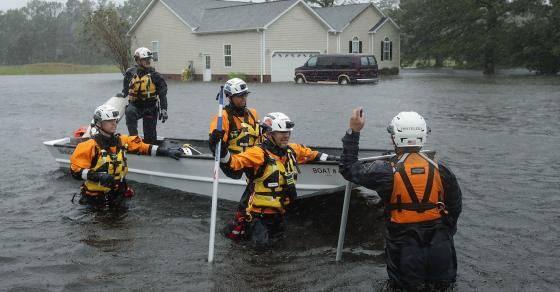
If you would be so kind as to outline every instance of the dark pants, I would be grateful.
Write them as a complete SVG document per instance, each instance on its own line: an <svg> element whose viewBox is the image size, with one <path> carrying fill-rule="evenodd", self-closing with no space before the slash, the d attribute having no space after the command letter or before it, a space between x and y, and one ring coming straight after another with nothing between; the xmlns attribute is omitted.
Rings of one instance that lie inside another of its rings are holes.
<svg viewBox="0 0 560 292"><path fill-rule="evenodd" d="M389 224L386 236L386 251L387 271L389 276L390 284L393 288L404 289L408 291L422 291L423 289L444 290L456 281L457 263L453 239L449 228L438 220L434 222L413 224L413 226L398 226L403 224Z"/></svg>
<svg viewBox="0 0 560 292"><path fill-rule="evenodd" d="M253 215L252 221L248 223L248 235L252 243L258 248L264 248L268 247L277 240L281 238L285 230L286 226L286 222L284 216L278 214L276 215Z"/></svg>
<svg viewBox="0 0 560 292"><path fill-rule="evenodd" d="M143 119L144 142L150 144L157 144L157 132L156 128L159 110L158 106L152 106L140 107L131 103L129 103L126 108L125 112L126 116L126 124L128 129L129 135L134 136L138 135L138 120Z"/></svg>

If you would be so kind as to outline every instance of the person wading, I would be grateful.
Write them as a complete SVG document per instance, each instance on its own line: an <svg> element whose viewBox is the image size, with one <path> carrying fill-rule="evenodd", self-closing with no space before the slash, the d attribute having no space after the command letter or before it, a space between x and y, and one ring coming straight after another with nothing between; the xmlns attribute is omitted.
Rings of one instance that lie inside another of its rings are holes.
<svg viewBox="0 0 560 292"><path fill-rule="evenodd" d="M138 136L138 120L143 119L144 142L152 144L157 144L157 131L156 129L158 117L164 123L168 118L167 107L167 84L161 75L151 66L152 53L148 48L141 47L136 50L134 54L136 65L127 70L123 82L123 96L128 96L129 102L125 112L126 116L126 123L128 130L130 136Z"/></svg>
<svg viewBox="0 0 560 292"><path fill-rule="evenodd" d="M222 127L223 131L216 130L218 118L217 114L213 117L209 132L209 144L211 152L214 153L218 141L222 139L222 144L226 144L229 152L233 154L238 154L245 151L245 150L262 142L262 137L259 122L259 117L255 109L247 107L247 100L249 93L247 84L241 78L234 78L227 81L224 86L224 93L229 100L229 104L225 106L222 115L223 120ZM251 193L251 189L247 187L242 195L238 210L235 214L233 222L224 227L223 231L230 239L235 239L245 234L245 209L247 206L247 201ZM242 175L243 171L232 172L222 167L222 171L231 178L239 179Z"/></svg>
<svg viewBox="0 0 560 292"><path fill-rule="evenodd" d="M395 116L389 124L388 129L396 154L393 159L386 161L379 160L370 162L358 161L360 132L365 123L361 107L353 110L350 121L350 126L343 139L343 153L341 157L340 172L347 180L378 192L385 204L386 223L385 246L389 288L399 291L439 291L447 289L456 279L457 263L453 237L456 232L456 226L462 207L462 194L456 178L449 168L442 162L429 157L420 151L426 142L429 130L422 116L415 112L402 112Z"/></svg>
<svg viewBox="0 0 560 292"><path fill-rule="evenodd" d="M299 172L298 165L318 160L327 161L337 161L338 157L318 152L299 144L289 143L291 133L295 125L289 117L278 111L264 116L261 126L263 130L264 140L262 144L254 146L241 153L232 155L224 143L220 153L221 157L220 161L226 170L234 171L246 170L250 193L246 202L241 203L244 207L244 213L241 218L248 223L247 230L247 235L256 247L268 247L276 239L280 237L285 229L285 218L286 208L291 205L297 196L296 189L297 176Z"/></svg>
<svg viewBox="0 0 560 292"><path fill-rule="evenodd" d="M128 185L125 178L128 170L126 154L131 153L146 155L168 156L178 160L183 153L181 149L168 149L144 143L138 136L129 136L116 134L119 112L113 107L106 105L102 105L95 110L93 120L97 133L92 138L78 144L71 157L71 174L76 179L84 181L81 187L79 203L95 208L126 209L128 200L135 194Z"/></svg>

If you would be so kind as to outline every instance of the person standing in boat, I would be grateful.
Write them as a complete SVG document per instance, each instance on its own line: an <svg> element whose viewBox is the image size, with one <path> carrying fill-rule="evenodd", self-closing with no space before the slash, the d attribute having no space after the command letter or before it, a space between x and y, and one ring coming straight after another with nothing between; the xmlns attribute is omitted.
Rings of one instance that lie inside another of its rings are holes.
<svg viewBox="0 0 560 292"><path fill-rule="evenodd" d="M145 143L137 136L129 136L116 134L119 112L113 106L103 105L94 110L93 122L97 132L92 138L78 144L71 157L71 174L75 179L84 181L81 187L79 203L95 208L126 209L126 202L135 194L127 184L125 177L127 173L127 153L133 153L147 155L168 156L178 160L183 153L181 149L168 149Z"/></svg>
<svg viewBox="0 0 560 292"><path fill-rule="evenodd" d="M144 142L151 144L157 144L157 131L156 129L158 117L164 123L168 118L167 107L167 85L161 74L151 67L152 53L149 49L142 47L136 50L134 54L136 65L127 70L123 82L123 88L122 92L124 97L128 96L129 102L125 111L126 117L126 123L128 130L130 136L138 136L138 120L143 119Z"/></svg>
<svg viewBox="0 0 560 292"><path fill-rule="evenodd" d="M222 131L217 130L218 115L216 114L212 119L209 132L209 144L211 152L214 153L218 141L222 140L222 144L227 145L228 151L233 154L238 154L245 151L245 150L262 142L262 137L259 122L259 117L255 108L247 108L247 100L249 93L247 83L239 78L234 78L227 81L224 86L224 94L229 100L229 104L225 106L222 112ZM228 238L235 239L245 233L245 210L249 196L252 192L248 185L241 198L239 206L239 210L235 213L233 222L224 227L224 232ZM232 172L227 169L222 168L222 171L231 178L238 179L242 176L243 171Z"/></svg>
<svg viewBox="0 0 560 292"><path fill-rule="evenodd" d="M389 124L388 128L396 155L388 161L381 160L366 162L358 160L360 132L365 124L361 107L353 110L348 131L342 139L343 145L343 153L341 157L340 172L347 180L378 192L385 204L386 223L385 248L389 286L394 289L401 289L405 291L445 290L456 281L457 263L453 237L456 232L456 224L462 209L462 193L455 176L444 163L435 160L420 152L430 131L421 115L415 112L402 112L395 116Z"/></svg>
<svg viewBox="0 0 560 292"><path fill-rule="evenodd" d="M297 176L299 172L299 165L319 160L324 161L337 161L338 157L315 151L300 144L289 143L290 137L295 124L288 116L279 112L275 112L265 115L261 124L264 135L263 143L252 147L238 154L232 154L225 143L221 145L220 160L223 168L234 171L246 170L250 193L246 202L240 202L244 208L242 216L243 222L247 222L247 235L257 247L267 247L282 234L285 228L285 220L284 216L287 207L291 205L297 196L296 189Z"/></svg>

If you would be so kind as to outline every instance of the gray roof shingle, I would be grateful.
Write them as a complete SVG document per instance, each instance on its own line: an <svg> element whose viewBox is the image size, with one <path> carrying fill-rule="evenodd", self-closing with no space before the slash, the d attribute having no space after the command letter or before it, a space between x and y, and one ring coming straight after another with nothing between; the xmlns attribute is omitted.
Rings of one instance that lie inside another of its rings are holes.
<svg viewBox="0 0 560 292"><path fill-rule="evenodd" d="M338 6L328 7L314 7L313 9L328 23L332 26L335 30L340 31L349 23L360 13L370 5L370 3L364 3L360 4L354 4Z"/></svg>
<svg viewBox="0 0 560 292"><path fill-rule="evenodd" d="M200 25L203 14L206 9L211 8L228 7L247 4L244 2L229 1L215 0L160 0L163 2L170 8L180 17L189 24L192 28L196 28Z"/></svg>

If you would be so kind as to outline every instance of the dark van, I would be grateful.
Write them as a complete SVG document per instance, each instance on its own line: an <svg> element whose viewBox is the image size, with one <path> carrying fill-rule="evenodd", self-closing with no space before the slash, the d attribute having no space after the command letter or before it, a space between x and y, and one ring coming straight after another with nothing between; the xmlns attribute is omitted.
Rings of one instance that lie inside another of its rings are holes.
<svg viewBox="0 0 560 292"><path fill-rule="evenodd" d="M327 81L334 82L343 85L350 83L369 82L378 82L378 67L376 59L373 55L351 54L326 54L310 57L304 65L295 69L295 74L294 79L296 83L319 82Z"/></svg>

